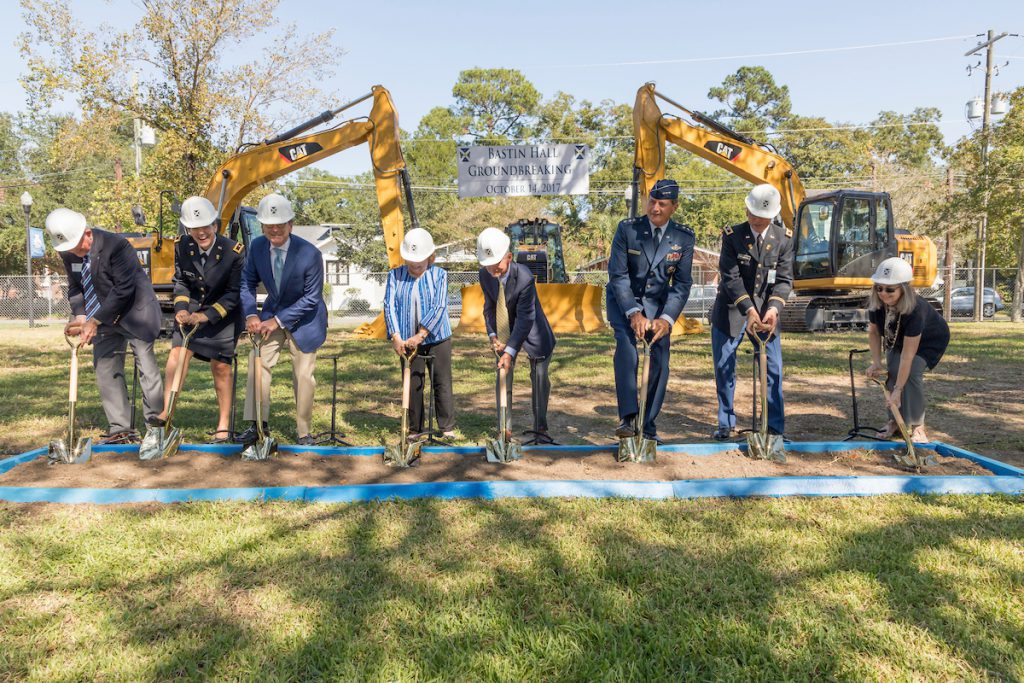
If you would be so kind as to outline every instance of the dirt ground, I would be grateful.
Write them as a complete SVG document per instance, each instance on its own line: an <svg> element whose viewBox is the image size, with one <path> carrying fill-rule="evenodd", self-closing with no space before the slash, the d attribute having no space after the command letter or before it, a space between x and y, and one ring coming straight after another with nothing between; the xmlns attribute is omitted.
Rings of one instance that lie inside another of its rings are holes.
<svg viewBox="0 0 1024 683"><path fill-rule="evenodd" d="M18 466L0 477L0 486L129 488L203 488L504 480L606 480L661 481L742 477L888 475L909 473L895 464L890 453L857 449L836 453L789 453L787 463L751 460L737 451L708 456L662 453L654 464L617 463L613 453L527 452L520 461L506 465L485 462L484 456L437 453L426 453L413 468L397 469L384 465L380 457L322 456L314 453L280 454L265 462L242 462L237 455L230 458L213 454L183 451L165 460L141 461L133 454L99 453L86 465L49 465L44 457ZM938 464L927 468L925 474L952 475L987 475L991 472L966 459L937 456Z"/></svg>

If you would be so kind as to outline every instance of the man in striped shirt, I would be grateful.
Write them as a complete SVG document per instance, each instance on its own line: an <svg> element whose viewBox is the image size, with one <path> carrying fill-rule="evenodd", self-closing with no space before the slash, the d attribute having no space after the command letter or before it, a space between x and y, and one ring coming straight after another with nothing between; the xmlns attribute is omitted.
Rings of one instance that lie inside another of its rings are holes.
<svg viewBox="0 0 1024 683"><path fill-rule="evenodd" d="M154 342L160 332L161 312L154 291L133 247L120 235L88 226L84 215L66 208L59 208L48 214L45 224L54 248L61 256L69 282L68 296L73 316L64 330L69 336L80 335L83 344L93 343L93 360L98 388L109 426L107 442L136 442L138 437L131 424L131 407L124 376L124 353L128 344L132 346L140 376L146 422L152 426L161 426L163 422L158 416L163 407L163 390L161 374L154 353Z"/></svg>

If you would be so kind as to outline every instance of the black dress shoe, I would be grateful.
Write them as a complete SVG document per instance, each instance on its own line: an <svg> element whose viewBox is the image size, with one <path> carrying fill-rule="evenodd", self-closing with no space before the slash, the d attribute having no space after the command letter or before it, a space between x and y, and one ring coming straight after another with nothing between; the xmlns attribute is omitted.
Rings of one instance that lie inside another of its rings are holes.
<svg viewBox="0 0 1024 683"><path fill-rule="evenodd" d="M138 431L131 429L114 432L108 433L101 436L97 444L106 445L120 445L137 444L142 443Z"/></svg>
<svg viewBox="0 0 1024 683"><path fill-rule="evenodd" d="M635 416L629 416L622 419L615 431L615 436L621 439L634 437L636 433L635 425L634 424Z"/></svg>
<svg viewBox="0 0 1024 683"><path fill-rule="evenodd" d="M655 434L654 435L648 434L644 434L642 438L654 441L658 446L664 445L664 441L660 437Z"/></svg>
<svg viewBox="0 0 1024 683"><path fill-rule="evenodd" d="M719 427L712 433L712 438L717 441L728 441L732 440L732 429L727 427Z"/></svg>
<svg viewBox="0 0 1024 683"><path fill-rule="evenodd" d="M246 429L235 437L235 442L248 446L256 443L258 436L255 421ZM264 435L269 435L270 431L267 423L263 423L263 429Z"/></svg>
<svg viewBox="0 0 1024 683"><path fill-rule="evenodd" d="M146 420L146 424L150 427L160 428L166 426L166 420L162 419L158 417L152 417Z"/></svg>

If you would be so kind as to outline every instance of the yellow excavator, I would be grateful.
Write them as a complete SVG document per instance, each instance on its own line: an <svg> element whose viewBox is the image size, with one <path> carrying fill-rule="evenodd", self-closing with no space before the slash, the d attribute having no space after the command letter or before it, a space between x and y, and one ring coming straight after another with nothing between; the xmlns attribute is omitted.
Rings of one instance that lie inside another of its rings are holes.
<svg viewBox="0 0 1024 683"><path fill-rule="evenodd" d="M782 319L783 329L797 331L831 330L866 326L867 291L872 285L870 277L883 259L898 255L912 264L916 287L932 287L937 275L936 247L929 238L896 230L889 193L845 190L817 194L809 199L794 168L770 146L734 131L702 113L690 110L656 91L654 83L647 83L638 90L633 111L635 151L632 206L637 206L636 197L646 197L654 182L665 177L666 140L671 142L752 183L770 183L782 193L781 220L795 235L794 294L784 309ZM660 111L656 97L676 107L690 120Z"/></svg>
<svg viewBox="0 0 1024 683"><path fill-rule="evenodd" d="M411 227L417 226L409 176L400 145L398 117L389 92L383 86L375 85L369 93L338 108L326 111L286 132L255 144L244 146L218 168L204 194L218 209L222 232L228 229L231 237L248 245L253 238L261 234L261 227L252 209L241 205L244 197L256 187L359 144L369 143L376 189L389 265L392 269L402 263L398 248L404 236L404 222L400 198L403 190ZM174 260L173 241L165 239L159 227L155 235L129 237L144 267L148 267L158 298L170 308ZM306 135L307 131L329 122L340 113L370 98L374 101L369 116L344 121L331 128ZM362 325L356 332L362 336L382 339L386 337L383 319L380 315L373 322Z"/></svg>

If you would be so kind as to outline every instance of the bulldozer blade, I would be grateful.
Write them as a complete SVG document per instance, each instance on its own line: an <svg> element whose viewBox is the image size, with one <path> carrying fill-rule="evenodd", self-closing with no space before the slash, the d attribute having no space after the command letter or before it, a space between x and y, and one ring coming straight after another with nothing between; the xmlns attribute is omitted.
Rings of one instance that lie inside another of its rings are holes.
<svg viewBox="0 0 1024 683"><path fill-rule="evenodd" d="M522 444L516 440L503 441L499 439L489 440L485 445L485 454L488 462L499 463L509 463L521 459L523 454Z"/></svg>
<svg viewBox="0 0 1024 683"><path fill-rule="evenodd" d="M257 441L243 450L240 457L244 461L262 461L269 460L271 456L277 449L277 445L276 440L270 437L265 438Z"/></svg>
<svg viewBox="0 0 1024 683"><path fill-rule="evenodd" d="M657 442L651 439L646 438L641 435L630 437L620 439L618 452L616 458L620 462L653 462L656 460L657 448Z"/></svg>
<svg viewBox="0 0 1024 683"><path fill-rule="evenodd" d="M412 443L404 443L386 447L383 456L384 463L389 466L404 468L410 467L421 456L422 442L416 442Z"/></svg>
<svg viewBox="0 0 1024 683"><path fill-rule="evenodd" d="M786 458L783 437L779 435L756 432L754 433L749 433L747 437L747 453L749 457L762 460L770 460L778 462L785 462Z"/></svg>

